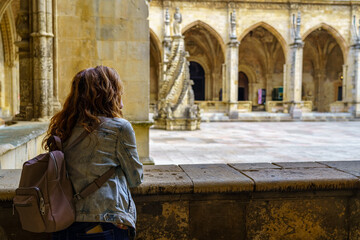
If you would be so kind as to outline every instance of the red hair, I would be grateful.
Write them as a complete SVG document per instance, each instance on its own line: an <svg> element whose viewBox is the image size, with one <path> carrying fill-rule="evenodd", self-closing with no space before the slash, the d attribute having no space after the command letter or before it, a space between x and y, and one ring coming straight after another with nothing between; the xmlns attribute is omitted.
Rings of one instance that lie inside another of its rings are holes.
<svg viewBox="0 0 360 240"><path fill-rule="evenodd" d="M72 80L71 91L67 98L61 111L54 115L51 119L47 134L43 141L43 146L47 148L46 144L47 140L51 135L55 135L61 138L62 142L66 141L71 135L72 130L76 124L80 124L89 132L93 130L92 127L100 122L98 116L113 117L122 117L122 105L121 96L123 93L123 84L118 74L114 69L104 66L99 66L83 70L76 74Z"/></svg>

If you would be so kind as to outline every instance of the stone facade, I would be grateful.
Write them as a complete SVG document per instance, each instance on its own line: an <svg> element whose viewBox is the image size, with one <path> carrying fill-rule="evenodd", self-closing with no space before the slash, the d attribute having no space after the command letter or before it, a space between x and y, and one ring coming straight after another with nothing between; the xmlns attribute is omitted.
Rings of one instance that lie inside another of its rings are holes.
<svg viewBox="0 0 360 240"><path fill-rule="evenodd" d="M302 112L316 111L321 112L352 112L355 117L359 115L359 106L358 47L359 32L357 23L360 13L360 1L321 1L317 0L303 1L236 1L203 0L199 1L161 0L152 0L150 4L150 40L153 47L150 58L151 72L155 72L163 60L160 56L163 49L161 44L164 40L164 24L162 20L167 7L172 15L177 6L183 15L182 32L189 55L189 61L198 63L204 70L204 83L194 80L195 100L210 102L217 101L224 102L230 118L243 111L243 102L252 101L252 110L265 110L266 105L273 106L277 104L278 108L268 107L267 111L291 113L294 118L300 117ZM158 94L159 75L152 74L151 79L151 103ZM196 99L198 86L204 94L204 99ZM265 90L261 100L258 93L261 89ZM282 99L278 98L278 89L282 89Z"/></svg>

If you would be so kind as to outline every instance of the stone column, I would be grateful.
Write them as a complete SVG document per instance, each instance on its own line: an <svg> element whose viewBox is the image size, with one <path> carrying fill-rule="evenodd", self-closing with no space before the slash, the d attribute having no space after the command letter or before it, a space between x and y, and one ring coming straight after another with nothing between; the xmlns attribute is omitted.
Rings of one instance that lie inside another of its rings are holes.
<svg viewBox="0 0 360 240"><path fill-rule="evenodd" d="M347 101L348 96L347 96L348 80L348 65L344 64L343 67L343 71L342 88L342 101L345 102Z"/></svg>
<svg viewBox="0 0 360 240"><path fill-rule="evenodd" d="M354 60L353 79L354 85L353 92L353 96L354 108L353 112L355 117L357 118L360 117L360 68L360 41L353 46L354 50Z"/></svg>
<svg viewBox="0 0 360 240"><path fill-rule="evenodd" d="M238 66L239 62L238 57L238 50L239 42L237 41L232 41L227 44L226 63L226 88L224 92L223 90L224 96L224 100L227 101L228 105L228 113L230 118L237 118L237 108L238 86Z"/></svg>
<svg viewBox="0 0 360 240"><path fill-rule="evenodd" d="M52 63L53 59L53 43L52 22L52 0L34 0L32 3L32 28L33 32L31 33L32 41L32 65L34 89L34 119L46 120L53 115L53 67Z"/></svg>
<svg viewBox="0 0 360 240"><path fill-rule="evenodd" d="M295 23L295 15L293 22L292 33L293 43L290 44L289 49L288 57L287 59L289 68L287 72L287 76L286 83L283 85L287 87L284 89L286 98L285 100L290 106L290 113L293 118L301 118L301 95L302 83L303 61L303 46L304 44L300 36L300 23L301 21L300 14L299 12Z"/></svg>
<svg viewBox="0 0 360 240"><path fill-rule="evenodd" d="M33 84L31 76L31 68L30 45L30 17L29 13L30 7L30 0L20 0L20 9L16 21L16 28L17 32L22 40L14 43L18 46L19 62L20 103L20 107L19 114L16 115L15 119L22 120L31 120L33 117Z"/></svg>
<svg viewBox="0 0 360 240"><path fill-rule="evenodd" d="M354 14L352 25L351 32L353 43L349 52L349 77L350 75L347 91L347 99L351 101L351 106L349 111L353 113L355 117L360 117L360 60L360 20L358 27L356 23L356 18Z"/></svg>
<svg viewBox="0 0 360 240"><path fill-rule="evenodd" d="M326 75L325 71L325 67L321 67L321 69L315 69L314 73L315 81L315 94L314 92L315 101L312 103L316 106L317 110L318 112L319 110L319 106L323 105L322 104L320 97L321 97L322 88L321 83L324 82Z"/></svg>
<svg viewBox="0 0 360 240"><path fill-rule="evenodd" d="M49 66L52 66L52 70L49 68L49 75L51 72L52 72L53 84L53 100L52 104L53 108L53 113L55 113L61 110L61 105L59 101L58 90L58 54L57 50L58 42L57 44L58 39L57 28L57 22L56 18L57 14L57 0L52 0L52 15L48 14L48 18L52 20L52 27L49 23L48 26L48 32L52 32L54 36L52 46L53 44L53 55L52 62L49 62L48 65ZM49 78L51 77L50 74Z"/></svg>
<svg viewBox="0 0 360 240"><path fill-rule="evenodd" d="M267 73L266 76L266 102L271 101L272 101L272 86L273 74L271 73Z"/></svg>
<svg viewBox="0 0 360 240"><path fill-rule="evenodd" d="M227 45L226 60L226 87L223 91L223 95L224 99L228 104L228 112L229 118L237 118L238 116L237 106L238 92L238 69L239 61L238 57L239 51L238 49L239 45L239 41L237 41L236 30L236 18L235 11L230 12L229 36L229 41Z"/></svg>

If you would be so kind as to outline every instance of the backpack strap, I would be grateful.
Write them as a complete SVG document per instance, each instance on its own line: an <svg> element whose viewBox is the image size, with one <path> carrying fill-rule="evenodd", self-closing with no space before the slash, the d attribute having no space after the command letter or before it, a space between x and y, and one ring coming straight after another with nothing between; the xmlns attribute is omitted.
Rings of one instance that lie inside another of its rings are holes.
<svg viewBox="0 0 360 240"><path fill-rule="evenodd" d="M80 192L75 194L74 197L75 200L78 200L86 198L88 196L97 190L115 173L116 167L112 167L102 175L100 176L91 183L84 188Z"/></svg>

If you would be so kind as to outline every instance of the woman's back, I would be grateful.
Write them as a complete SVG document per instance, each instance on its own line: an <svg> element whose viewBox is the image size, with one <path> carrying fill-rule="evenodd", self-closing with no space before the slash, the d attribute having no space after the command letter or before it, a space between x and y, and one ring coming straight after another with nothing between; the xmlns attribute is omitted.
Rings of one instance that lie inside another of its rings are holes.
<svg viewBox="0 0 360 240"><path fill-rule="evenodd" d="M85 199L80 199L76 204L76 221L83 222L105 222L122 223L128 226L135 228L136 216L136 209L130 193L128 187L134 187L140 184L142 179L142 165L139 161L136 149L135 136L130 123L126 119L100 117L102 123L80 143L68 152L65 145L65 156L67 163L68 171L76 192L80 192L87 185L100 176L112 167L117 167L115 176L112 177L98 190ZM70 143L76 139L84 130L82 126L76 126L73 130L71 136L67 142Z"/></svg>

